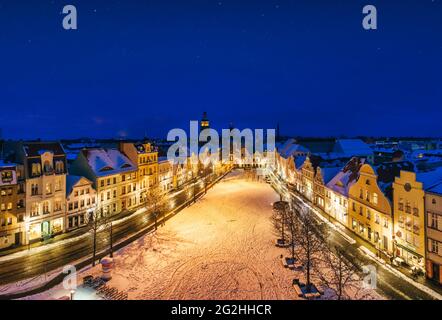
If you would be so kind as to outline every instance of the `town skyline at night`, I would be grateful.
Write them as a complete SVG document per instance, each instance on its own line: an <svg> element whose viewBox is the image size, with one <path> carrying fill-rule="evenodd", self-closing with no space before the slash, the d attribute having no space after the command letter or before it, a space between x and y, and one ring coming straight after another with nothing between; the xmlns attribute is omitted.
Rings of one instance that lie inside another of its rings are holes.
<svg viewBox="0 0 442 320"><path fill-rule="evenodd" d="M330 317L333 310L296 302L313 299L318 306L325 300L442 300L442 36L442 0L67 0L0 0L0 300L103 300L99 317L113 308L107 301L143 300L141 315L148 316L154 311L169 319L249 318L296 317L305 306L310 319L322 308ZM348 314L353 317L366 309L370 317L375 317L376 307L347 312L347 304L334 315ZM409 307L394 306L394 317Z"/></svg>

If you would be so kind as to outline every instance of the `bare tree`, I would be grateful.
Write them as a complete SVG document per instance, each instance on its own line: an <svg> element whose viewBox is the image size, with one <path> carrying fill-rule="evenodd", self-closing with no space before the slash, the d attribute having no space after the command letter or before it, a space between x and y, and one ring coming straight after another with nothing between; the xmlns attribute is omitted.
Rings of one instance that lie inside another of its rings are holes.
<svg viewBox="0 0 442 320"><path fill-rule="evenodd" d="M274 213L272 217L273 222L275 227L278 231L280 233L281 237L278 241L279 242L280 240L282 244L285 245L286 226L287 215L290 209L289 206L288 202L284 201L278 201L274 203L273 204L273 211Z"/></svg>
<svg viewBox="0 0 442 320"><path fill-rule="evenodd" d="M289 247L290 257L293 261L295 260L296 250L295 252L299 228L299 222L295 213L294 210L289 210L285 216L286 234L287 234Z"/></svg>
<svg viewBox="0 0 442 320"><path fill-rule="evenodd" d="M103 213L101 209L97 209L91 213L88 218L88 224L89 232L91 233L92 237L93 245L92 266L95 266L96 262L97 242L97 236L100 230L103 230L108 228L110 223L111 223L109 218L104 214ZM110 239L111 247L112 249L112 238Z"/></svg>
<svg viewBox="0 0 442 320"><path fill-rule="evenodd" d="M166 203L165 204L166 198L165 194L158 184L149 188L145 195L145 205L148 213L152 214L154 218L155 226L156 231L158 226L157 224L158 220L164 212Z"/></svg>
<svg viewBox="0 0 442 320"><path fill-rule="evenodd" d="M313 269L326 249L325 240L324 240L327 236L327 231L317 222L313 216L313 212L305 208L295 207L294 212L296 215L299 222L296 241L302 251L298 256L300 262L303 264L306 277L306 287L309 293L311 290L311 275Z"/></svg>
<svg viewBox="0 0 442 320"><path fill-rule="evenodd" d="M324 256L323 262L325 268L320 268L324 271L318 273L323 284L335 292L337 300L350 299L359 289L358 285L360 282L357 274L359 269L355 264L353 264L342 249L335 247L334 250L330 249ZM353 289L352 293L348 292Z"/></svg>

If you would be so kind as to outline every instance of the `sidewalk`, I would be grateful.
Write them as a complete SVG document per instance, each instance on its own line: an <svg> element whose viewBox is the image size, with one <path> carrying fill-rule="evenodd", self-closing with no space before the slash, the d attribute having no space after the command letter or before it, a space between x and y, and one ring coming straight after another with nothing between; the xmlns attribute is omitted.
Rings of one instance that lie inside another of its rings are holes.
<svg viewBox="0 0 442 320"><path fill-rule="evenodd" d="M46 240L41 240L33 243L29 245L22 245L10 248L0 250L0 257L26 250L43 246L54 243L59 241L77 237L80 235L82 235L88 231L87 225L84 226L71 231L56 235ZM110 217L112 221L116 221L131 215L141 208L143 207L141 205L135 209L129 210L124 211L116 215Z"/></svg>

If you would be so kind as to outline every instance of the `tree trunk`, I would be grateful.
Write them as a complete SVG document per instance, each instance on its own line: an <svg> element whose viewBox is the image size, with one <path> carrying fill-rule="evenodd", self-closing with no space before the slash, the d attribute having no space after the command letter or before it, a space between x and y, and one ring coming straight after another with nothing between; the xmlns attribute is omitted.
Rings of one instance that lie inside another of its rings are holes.
<svg viewBox="0 0 442 320"><path fill-rule="evenodd" d="M95 266L96 258L96 234L97 232L95 228L94 232L93 241L93 257L92 266Z"/></svg>
<svg viewBox="0 0 442 320"><path fill-rule="evenodd" d="M306 287L307 285L307 289L310 293L310 256L308 252L307 257L307 265L306 269L307 273L306 282L307 280Z"/></svg>
<svg viewBox="0 0 442 320"><path fill-rule="evenodd" d="M111 222L110 224L110 257L113 258L113 238L112 240L113 236L113 227Z"/></svg>
<svg viewBox="0 0 442 320"><path fill-rule="evenodd" d="M295 258L295 244L293 240L293 239L292 237L292 242L291 246L292 244L292 249L291 251L292 257L291 257L293 261Z"/></svg>

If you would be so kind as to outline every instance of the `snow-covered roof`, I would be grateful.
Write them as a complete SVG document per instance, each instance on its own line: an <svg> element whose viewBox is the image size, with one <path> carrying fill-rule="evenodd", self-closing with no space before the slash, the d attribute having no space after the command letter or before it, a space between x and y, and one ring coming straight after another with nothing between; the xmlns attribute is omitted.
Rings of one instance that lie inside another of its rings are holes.
<svg viewBox="0 0 442 320"><path fill-rule="evenodd" d="M442 167L439 167L434 170L426 172L417 172L416 175L416 181L421 182L423 185L424 190L426 190L432 192L434 192L430 190L441 183L442 183Z"/></svg>
<svg viewBox="0 0 442 320"><path fill-rule="evenodd" d="M393 153L399 150L400 149L394 148L388 148L383 146L379 146L375 145L377 146L371 146L373 152L386 153Z"/></svg>
<svg viewBox="0 0 442 320"><path fill-rule="evenodd" d="M334 147L333 152L337 153L341 153L345 155L350 157L353 156L366 156L374 154L372 150L369 146L369 145L364 142L360 139L337 139Z"/></svg>
<svg viewBox="0 0 442 320"><path fill-rule="evenodd" d="M297 170L301 169L307 157L308 156L296 156L294 160L295 166L295 167Z"/></svg>
<svg viewBox="0 0 442 320"><path fill-rule="evenodd" d="M42 154L46 152L50 152L57 156L65 155L65 152L62 146L59 142L24 142L23 146L26 156L31 157L41 156Z"/></svg>
<svg viewBox="0 0 442 320"><path fill-rule="evenodd" d="M296 143L294 139L289 139L283 144L278 148L279 152L280 155L285 158L289 158L297 153L307 153L310 151L306 148Z"/></svg>
<svg viewBox="0 0 442 320"><path fill-rule="evenodd" d="M79 150L87 148L99 148L100 146L100 144L95 142L73 142L75 143L64 144L65 149L75 149Z"/></svg>
<svg viewBox="0 0 442 320"><path fill-rule="evenodd" d="M366 160L355 157L349 160L342 170L339 171L326 185L328 188L345 196L347 196L350 188L357 180L359 176L359 172L360 168L365 162Z"/></svg>
<svg viewBox="0 0 442 320"><path fill-rule="evenodd" d="M89 166L97 177L104 176L130 171L136 170L135 165L122 153L116 149L105 149L102 148L98 149L86 149L82 151L88 161Z"/></svg>
<svg viewBox="0 0 442 320"><path fill-rule="evenodd" d="M329 182L341 171L342 167L321 167L321 173L324 183L325 184L327 184Z"/></svg>
<svg viewBox="0 0 442 320"><path fill-rule="evenodd" d="M5 162L4 160L0 159L0 168L11 168L16 167L16 164L15 163Z"/></svg>
<svg viewBox="0 0 442 320"><path fill-rule="evenodd" d="M427 188L427 192L435 193L437 194L441 194L442 196L442 182L439 183L433 186L428 189Z"/></svg>

